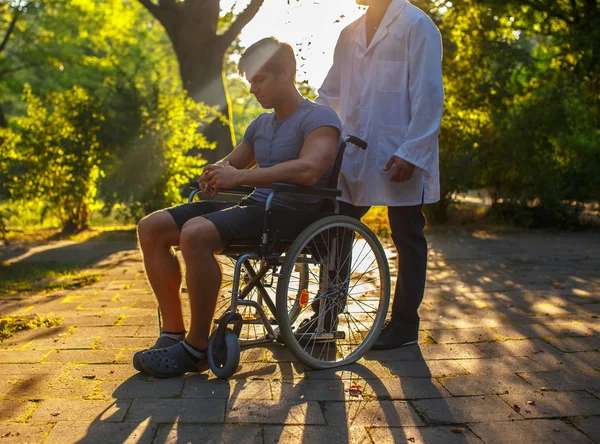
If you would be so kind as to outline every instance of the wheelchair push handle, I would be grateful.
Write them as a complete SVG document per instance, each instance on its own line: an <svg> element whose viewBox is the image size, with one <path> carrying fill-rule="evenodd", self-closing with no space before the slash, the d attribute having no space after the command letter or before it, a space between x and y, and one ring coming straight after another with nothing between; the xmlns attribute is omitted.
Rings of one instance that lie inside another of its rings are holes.
<svg viewBox="0 0 600 444"><path fill-rule="evenodd" d="M368 143L363 140L357 137L352 135L349 135L343 138L343 143L351 143L355 145L364 150L367 149Z"/></svg>

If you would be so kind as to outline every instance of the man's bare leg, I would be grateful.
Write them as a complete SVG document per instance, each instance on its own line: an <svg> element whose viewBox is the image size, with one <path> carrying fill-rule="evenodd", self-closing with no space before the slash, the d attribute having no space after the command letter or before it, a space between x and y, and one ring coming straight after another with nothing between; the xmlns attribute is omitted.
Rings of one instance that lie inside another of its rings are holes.
<svg viewBox="0 0 600 444"><path fill-rule="evenodd" d="M178 260L172 251L172 246L178 246L180 241L180 230L172 216L166 211L158 211L142 219L138 225L138 238L143 257L144 267L151 286L158 301L162 317L163 331L172 332L180 332L185 330L179 294L181 283L181 272Z"/></svg>
<svg viewBox="0 0 600 444"><path fill-rule="evenodd" d="M217 299L222 280L222 275L220 267L214 255L222 250L222 243L218 232L213 223L201 217L191 219L185 224L181 233L181 243L180 247L186 264L186 282L190 300L191 318L190 328L185 341L195 349L206 350L212 322L216 306Z"/></svg>

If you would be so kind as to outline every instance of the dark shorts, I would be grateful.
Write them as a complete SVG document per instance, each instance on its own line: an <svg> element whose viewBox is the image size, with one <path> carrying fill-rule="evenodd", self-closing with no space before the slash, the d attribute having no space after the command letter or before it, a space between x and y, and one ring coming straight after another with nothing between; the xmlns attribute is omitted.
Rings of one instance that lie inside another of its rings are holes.
<svg viewBox="0 0 600 444"><path fill-rule="evenodd" d="M249 199L243 199L240 203L230 202L206 201L187 203L167 209L181 230L187 221L196 217L202 217L210 221L214 224L218 231L223 245L227 245L233 240L260 238L263 232L265 215L265 204Z"/></svg>

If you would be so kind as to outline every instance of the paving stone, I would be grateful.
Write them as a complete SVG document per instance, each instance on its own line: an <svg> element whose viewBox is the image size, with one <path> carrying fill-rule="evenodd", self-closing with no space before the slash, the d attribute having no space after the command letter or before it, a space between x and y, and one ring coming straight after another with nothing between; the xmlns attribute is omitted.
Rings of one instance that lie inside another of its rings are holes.
<svg viewBox="0 0 600 444"><path fill-rule="evenodd" d="M459 424L492 421L499 421L506 420L521 419L521 416L512 409L497 396L479 396L475 397L466 397L454 398L432 399L412 401L415 408L425 419L429 424Z"/></svg>
<svg viewBox="0 0 600 444"><path fill-rule="evenodd" d="M482 358L486 355L480 351L475 345L471 344L427 344L419 346L422 356L426 360L441 360L465 359Z"/></svg>
<svg viewBox="0 0 600 444"><path fill-rule="evenodd" d="M404 377L399 379L371 380L357 380L345 381L345 396L346 401L378 399L379 400L397 400L420 399L446 397L452 396L436 379L420 378ZM357 384L361 389L356 391Z"/></svg>
<svg viewBox="0 0 600 444"><path fill-rule="evenodd" d="M129 349L140 350L147 349L154 345L155 341L155 338L115 338L101 337L97 343L95 344L95 348L100 349Z"/></svg>
<svg viewBox="0 0 600 444"><path fill-rule="evenodd" d="M589 416L591 417L579 418L574 418L573 423L577 428L589 437L592 441L596 442L600 442L600 416Z"/></svg>
<svg viewBox="0 0 600 444"><path fill-rule="evenodd" d="M83 363L91 364L114 363L119 353L117 350L54 350L48 354L48 355L43 361L49 363Z"/></svg>
<svg viewBox="0 0 600 444"><path fill-rule="evenodd" d="M523 395L510 394L501 396L510 406L519 406L518 412L525 418L549 418L568 417L592 415L600 415L600 400L586 392L551 392L547 391L545 392Z"/></svg>
<svg viewBox="0 0 600 444"><path fill-rule="evenodd" d="M482 444L481 440L465 427L449 427L440 426L438 427L417 427L387 428L379 427L369 429L369 433L374 443L382 443L395 442L393 443L407 442L419 444L437 443L452 444Z"/></svg>
<svg viewBox="0 0 600 444"><path fill-rule="evenodd" d="M434 378L467 375L467 371L462 365L463 360L438 360L436 361L420 361L398 362L389 362L383 363L392 376L401 378L405 377Z"/></svg>
<svg viewBox="0 0 600 444"><path fill-rule="evenodd" d="M371 350L365 355L363 359L366 360L382 362L387 361L411 361L417 359L417 355L421 355L416 347L404 347L391 350Z"/></svg>
<svg viewBox="0 0 600 444"><path fill-rule="evenodd" d="M159 330L157 325L150 325L146 326L124 326L118 328L133 328L135 332L134 337L150 337L156 339L159 335Z"/></svg>
<svg viewBox="0 0 600 444"><path fill-rule="evenodd" d="M0 351L0 363L4 364L15 363L29 363L33 364L41 362L44 357L50 353L46 350L11 350L9 351Z"/></svg>
<svg viewBox="0 0 600 444"><path fill-rule="evenodd" d="M565 353L549 354L547 353L535 355L532 359L544 366L548 370L563 370L567 371L576 370L583 370L600 369L600 352L592 351L593 352L569 353Z"/></svg>
<svg viewBox="0 0 600 444"><path fill-rule="evenodd" d="M306 376L310 379L350 379L358 376L367 379L380 379L391 378L390 374L381 363L373 361L363 361L360 363L356 363L333 369L319 370L307 370Z"/></svg>
<svg viewBox="0 0 600 444"><path fill-rule="evenodd" d="M88 312L74 312L70 311L65 313L53 313L57 316L63 316L66 318L60 324L66 327L75 326L85 326L89 327L96 326L112 326L119 320L119 316L115 315L109 316L103 316L97 315L93 316Z"/></svg>
<svg viewBox="0 0 600 444"><path fill-rule="evenodd" d="M494 340L498 339L498 335L493 330L485 328L444 329L438 330L428 330L427 333L436 343L445 344L470 343L495 341Z"/></svg>
<svg viewBox="0 0 600 444"><path fill-rule="evenodd" d="M4 422L21 420L26 416L29 411L35 408L35 403L26 401L9 400L3 399L0 403L0 422Z"/></svg>
<svg viewBox="0 0 600 444"><path fill-rule="evenodd" d="M137 332L140 327L136 326L102 326L100 327L78 327L73 334L73 337L100 338L132 337ZM154 327L154 337L158 337L158 331L157 327Z"/></svg>
<svg viewBox="0 0 600 444"><path fill-rule="evenodd" d="M0 379L26 379L43 376L50 378L58 377L66 371L67 366L60 364L38 364L34 365L30 364L0 364Z"/></svg>
<svg viewBox="0 0 600 444"><path fill-rule="evenodd" d="M53 337L34 340L28 347L28 349L35 350L45 350L47 351L53 349L91 349L95 341L95 338L87 338L68 336L64 335Z"/></svg>
<svg viewBox="0 0 600 444"><path fill-rule="evenodd" d="M131 379L124 381L101 381L94 398L139 399L153 398L157 399L180 397L184 383L182 378L175 378L164 380L146 380L138 379Z"/></svg>
<svg viewBox="0 0 600 444"><path fill-rule="evenodd" d="M278 379L303 379L306 375L303 365L299 363L242 363L238 368L237 372L232 377L232 379L263 379L267 380Z"/></svg>
<svg viewBox="0 0 600 444"><path fill-rule="evenodd" d="M548 370L545 366L527 357L518 357L507 356L500 358L474 359L460 361L460 365L466 369L470 374L483 376L500 375L508 373L531 372Z"/></svg>
<svg viewBox="0 0 600 444"><path fill-rule="evenodd" d="M94 421L100 421L121 422L123 419L132 401L126 400L98 401L94 400L45 400L40 403L28 420L33 423L44 422L83 421L87 422Z"/></svg>
<svg viewBox="0 0 600 444"><path fill-rule="evenodd" d="M141 379L147 379L147 376L134 369L131 364L124 365L106 364L75 364L66 368L63 374L63 377L69 379L92 379L97 381L106 380L112 380L123 381L126 379L133 377Z"/></svg>
<svg viewBox="0 0 600 444"><path fill-rule="evenodd" d="M119 326L153 326L157 329L158 322L156 313L152 314L144 315L134 315L120 316L115 324Z"/></svg>
<svg viewBox="0 0 600 444"><path fill-rule="evenodd" d="M600 350L600 336L594 336L592 337L564 338L553 338L547 339L551 344L560 350L564 352L582 352L595 350L596 351Z"/></svg>
<svg viewBox="0 0 600 444"><path fill-rule="evenodd" d="M90 395L95 389L97 382L88 380L74 380L52 379L44 377L39 377L16 382L9 391L5 395L5 399L48 399L52 398L61 399L80 399Z"/></svg>
<svg viewBox="0 0 600 444"><path fill-rule="evenodd" d="M44 436L49 432L53 425L50 424L36 424L14 423L0 423L0 439L2 444L18 444L37 443L41 442Z"/></svg>
<svg viewBox="0 0 600 444"><path fill-rule="evenodd" d="M194 376L185 379L182 398L193 398L208 399L212 398L219 399L262 400L273 400L269 381L259 380L223 380L217 379L203 380Z"/></svg>
<svg viewBox="0 0 600 444"><path fill-rule="evenodd" d="M521 373L520 376L529 383L539 390L543 387L549 390L564 391L596 389L600 389L600 379L598 371L583 371L571 370L569 371L555 371L532 373Z"/></svg>
<svg viewBox="0 0 600 444"><path fill-rule="evenodd" d="M265 426L264 431L264 444L275 444L282 443L291 444L314 443L322 443L326 442L333 443L362 444L372 444L365 427L360 426L350 427L314 426Z"/></svg>
<svg viewBox="0 0 600 444"><path fill-rule="evenodd" d="M351 384L350 380L336 379L310 380L291 381L287 380L279 381L272 381L271 386L274 400L282 402L324 401L330 401L334 400L341 401L347 397L345 391Z"/></svg>
<svg viewBox="0 0 600 444"><path fill-rule="evenodd" d="M591 443L591 441L574 427L559 420L543 420L510 421L482 423L469 425L469 428L487 444L512 444L517 442L548 443L554 443L558 444L569 443Z"/></svg>
<svg viewBox="0 0 600 444"><path fill-rule="evenodd" d="M555 354L559 352L559 350L544 341L537 339L531 340L519 340L500 342L478 344L477 347L486 355L490 357L515 356L525 356L533 358L538 354L545 353Z"/></svg>
<svg viewBox="0 0 600 444"><path fill-rule="evenodd" d="M227 422L234 423L251 423L274 424L296 424L319 425L326 424L318 402L291 402L265 401L234 400L228 404L227 418Z"/></svg>
<svg viewBox="0 0 600 444"><path fill-rule="evenodd" d="M402 401L374 401L340 402L329 402L325 403L325 417L328 424L339 427L354 426L420 426L424 424L419 416L414 409L408 402Z"/></svg>
<svg viewBox="0 0 600 444"><path fill-rule="evenodd" d="M126 421L133 422L141 422L151 417L152 422L163 423L172 423L176 422L183 423L197 422L208 423L220 423L224 421L225 413L225 400L215 399L209 399L203 400L200 408L197 399L136 399L133 402L126 416Z"/></svg>
<svg viewBox="0 0 600 444"><path fill-rule="evenodd" d="M490 375L484 376L475 376L471 375L440 379L440 381L449 392L455 396L468 396L512 393L529 393L535 391L535 388L516 375L507 373L495 377Z"/></svg>
<svg viewBox="0 0 600 444"><path fill-rule="evenodd" d="M109 442L129 444L151 444L156 431L157 425L146 421L139 423L119 423L97 422L92 423L64 421L57 423L44 442L44 444L61 444L68 443L95 444L105 444Z"/></svg>
<svg viewBox="0 0 600 444"><path fill-rule="evenodd" d="M262 444L262 431L260 426L250 425L212 425L190 424L178 424L162 426L158 429L154 443L169 444L201 442L215 444L227 444L231 443L242 444Z"/></svg>

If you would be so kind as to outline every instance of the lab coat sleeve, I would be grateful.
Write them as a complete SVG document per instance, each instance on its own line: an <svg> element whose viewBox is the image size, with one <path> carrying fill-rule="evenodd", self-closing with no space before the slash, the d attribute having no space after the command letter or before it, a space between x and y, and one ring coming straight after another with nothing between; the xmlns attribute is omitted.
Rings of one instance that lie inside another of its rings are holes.
<svg viewBox="0 0 600 444"><path fill-rule="evenodd" d="M443 112L444 92L442 74L442 47L441 36L436 26L427 18L422 18L414 24L409 34L408 73L408 91L411 108L410 120L404 143L396 150L395 155L430 173L438 169L437 160L438 138Z"/></svg>
<svg viewBox="0 0 600 444"><path fill-rule="evenodd" d="M316 100L317 103L328 106L334 109L339 116L340 114L341 79L343 56L342 51L345 32L342 32L335 47L333 64L321 87L318 91L318 97Z"/></svg>

